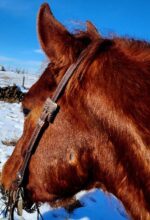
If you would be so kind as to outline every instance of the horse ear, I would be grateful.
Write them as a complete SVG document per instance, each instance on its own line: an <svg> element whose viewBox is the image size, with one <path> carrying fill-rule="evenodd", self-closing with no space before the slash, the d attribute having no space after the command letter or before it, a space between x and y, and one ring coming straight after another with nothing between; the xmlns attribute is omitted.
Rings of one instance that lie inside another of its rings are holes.
<svg viewBox="0 0 150 220"><path fill-rule="evenodd" d="M86 21L87 33L91 36L93 40L99 39L100 37L100 35L97 29L93 24L92 22L88 21Z"/></svg>
<svg viewBox="0 0 150 220"><path fill-rule="evenodd" d="M73 35L70 34L63 25L56 20L53 15L48 4L46 3L44 3L41 7L39 11L37 24L38 32L39 39L41 46L48 57L52 62L55 62L56 60L61 58L62 63L64 61L62 60L69 60L70 57L71 59L71 51L73 40Z"/></svg>

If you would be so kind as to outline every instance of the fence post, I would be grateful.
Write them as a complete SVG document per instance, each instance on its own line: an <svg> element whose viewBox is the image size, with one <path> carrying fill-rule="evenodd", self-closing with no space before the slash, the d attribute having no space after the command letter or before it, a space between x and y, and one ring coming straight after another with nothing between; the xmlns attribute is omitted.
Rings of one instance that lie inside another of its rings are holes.
<svg viewBox="0 0 150 220"><path fill-rule="evenodd" d="M23 76L22 85L23 88L25 88L25 76Z"/></svg>

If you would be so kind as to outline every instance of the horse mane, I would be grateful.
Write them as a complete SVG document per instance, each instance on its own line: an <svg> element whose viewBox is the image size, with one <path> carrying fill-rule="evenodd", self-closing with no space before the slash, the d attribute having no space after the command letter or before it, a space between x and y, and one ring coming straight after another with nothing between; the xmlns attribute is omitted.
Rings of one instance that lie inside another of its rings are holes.
<svg viewBox="0 0 150 220"><path fill-rule="evenodd" d="M132 38L116 38L115 41L117 42L118 46L122 48L122 49L126 55L130 56L131 59L134 59L141 62L150 62L150 43L146 41L142 40L136 40Z"/></svg>
<svg viewBox="0 0 150 220"><path fill-rule="evenodd" d="M76 34L77 38L83 41L85 45L92 43L90 48L87 52L86 57L80 66L77 72L69 84L67 92L68 96L72 93L74 88L80 87L86 77L89 82L95 74L95 80L98 76L100 68L102 69L101 76L99 76L99 80L105 80L105 85L108 90L108 93L115 95L112 91L116 91L116 96L118 93L122 100L120 104L126 114L131 114L133 119L138 126L145 134L150 135L150 123L146 123L149 121L150 112L149 108L150 100L149 93L150 95L150 73L149 75L150 67L150 43L143 41L125 38L120 38L116 37L112 39L102 38L100 35L99 38L93 42L92 36L91 36L85 32L80 32ZM88 71L90 75L88 75L87 70L93 66L92 71ZM132 109L134 109L134 114L132 110ZM94 66L97 65L97 68Z"/></svg>

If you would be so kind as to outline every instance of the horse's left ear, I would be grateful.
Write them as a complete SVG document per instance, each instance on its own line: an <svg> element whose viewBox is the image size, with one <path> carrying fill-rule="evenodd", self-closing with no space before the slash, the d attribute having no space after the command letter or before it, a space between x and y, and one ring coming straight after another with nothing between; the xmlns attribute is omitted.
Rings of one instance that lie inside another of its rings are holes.
<svg viewBox="0 0 150 220"><path fill-rule="evenodd" d="M91 37L93 40L99 39L101 37L97 29L93 24L92 22L88 21L86 21L87 32Z"/></svg>
<svg viewBox="0 0 150 220"><path fill-rule="evenodd" d="M63 25L56 20L53 15L48 4L44 3L41 7L39 11L37 25L38 30L38 34L41 46L48 57L52 62L58 61L70 61L71 58L72 60L72 53L73 49L72 49L74 42L74 38Z"/></svg>

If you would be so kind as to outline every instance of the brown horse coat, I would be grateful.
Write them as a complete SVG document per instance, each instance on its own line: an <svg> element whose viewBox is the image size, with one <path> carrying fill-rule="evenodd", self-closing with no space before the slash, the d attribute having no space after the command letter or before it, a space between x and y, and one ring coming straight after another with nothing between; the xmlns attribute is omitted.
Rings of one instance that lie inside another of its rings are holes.
<svg viewBox="0 0 150 220"><path fill-rule="evenodd" d="M40 43L44 51L51 62L35 85L34 84L25 97L22 104L24 109L28 109L31 112L26 116L23 135L18 142L13 153L4 166L2 176L2 183L6 189L9 189L12 181L16 178L16 174L22 164L28 141L42 110L42 107L46 98L52 95L62 77L67 69L78 57L81 52L90 44L92 45L85 58L69 82L64 92L58 102L60 110L53 124L46 129L39 142L36 150L31 159L26 177L26 188L29 200L34 202L41 201L46 201L51 202L58 198L65 198L71 196L80 190L84 189L88 189L95 186L99 186L117 196L123 203L126 209L133 219L140 220L150 220L150 44L146 42L129 39L119 38L107 39L100 36L94 26L89 22L87 22L87 31L74 34L69 33L64 26L57 21L53 16L47 4L41 6L38 18L38 32Z"/></svg>

